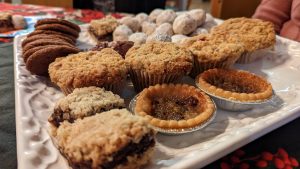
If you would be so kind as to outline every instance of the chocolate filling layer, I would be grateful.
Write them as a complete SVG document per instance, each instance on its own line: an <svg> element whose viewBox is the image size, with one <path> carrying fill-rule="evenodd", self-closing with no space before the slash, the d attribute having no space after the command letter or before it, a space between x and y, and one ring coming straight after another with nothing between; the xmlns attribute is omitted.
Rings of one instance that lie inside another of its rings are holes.
<svg viewBox="0 0 300 169"><path fill-rule="evenodd" d="M192 96L184 98L176 98L172 97L168 98L157 98L153 100L152 105L152 113L151 115L157 118L164 120L181 120L185 119L185 120L196 117L199 114L194 111L194 110L200 102L194 97Z"/></svg>

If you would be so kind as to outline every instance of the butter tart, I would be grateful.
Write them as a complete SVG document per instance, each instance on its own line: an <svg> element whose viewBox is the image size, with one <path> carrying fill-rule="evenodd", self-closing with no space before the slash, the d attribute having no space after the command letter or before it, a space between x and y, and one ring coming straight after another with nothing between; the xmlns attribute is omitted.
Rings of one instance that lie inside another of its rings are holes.
<svg viewBox="0 0 300 169"><path fill-rule="evenodd" d="M171 130L173 129L177 130L191 128L196 127L205 123L213 117L215 110L215 106L212 100L204 93L195 87L184 84L158 84L145 89L139 94L136 100L136 104L134 110L135 114L139 115L145 118L152 126L167 130Z"/></svg>
<svg viewBox="0 0 300 169"><path fill-rule="evenodd" d="M200 89L209 94L215 96L230 100L241 102L262 102L267 100L271 98L273 94L272 88L271 84L261 77L253 74L249 72L241 70L225 69L211 69L206 71L201 74L196 78L196 82Z"/></svg>

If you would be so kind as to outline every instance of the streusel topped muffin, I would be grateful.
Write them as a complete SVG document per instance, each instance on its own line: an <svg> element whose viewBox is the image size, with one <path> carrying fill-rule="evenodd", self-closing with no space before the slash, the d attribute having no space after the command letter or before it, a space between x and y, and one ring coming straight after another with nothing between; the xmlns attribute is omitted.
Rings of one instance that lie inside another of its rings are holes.
<svg viewBox="0 0 300 169"><path fill-rule="evenodd" d="M77 54L71 55L65 58L57 59L49 66L49 73L51 81L58 85L63 91L66 94L70 93L76 88L86 87L91 86L103 87L107 90L110 90L114 92L118 92L121 87L122 83L126 78L127 72L127 67L125 62L122 58L117 52L109 48L107 48L100 51L95 51L81 52Z"/></svg>
<svg viewBox="0 0 300 169"><path fill-rule="evenodd" d="M93 20L90 22L89 31L90 35L97 41L107 40L111 40L112 38L112 33L116 28L119 24L117 20L114 17L110 16L106 16L106 17L99 20Z"/></svg>
<svg viewBox="0 0 300 169"><path fill-rule="evenodd" d="M85 118L83 117L91 116L97 113L101 113L105 111L108 111L112 109L116 109L125 108L125 104L124 100L118 95L114 94L110 91L106 91L105 89L92 86L91 87L77 88L72 93L67 96L62 98L56 103L53 114L49 117L48 121L57 128L61 122L66 121L73 123L75 120Z"/></svg>
<svg viewBox="0 0 300 169"><path fill-rule="evenodd" d="M193 57L190 51L185 48L177 46L176 44L169 42L150 42L145 44L132 47L127 53L125 57L125 61L130 65L130 75L136 90L139 91L146 87L156 84L168 83L173 82L183 76L188 74L192 68L193 62Z"/></svg>

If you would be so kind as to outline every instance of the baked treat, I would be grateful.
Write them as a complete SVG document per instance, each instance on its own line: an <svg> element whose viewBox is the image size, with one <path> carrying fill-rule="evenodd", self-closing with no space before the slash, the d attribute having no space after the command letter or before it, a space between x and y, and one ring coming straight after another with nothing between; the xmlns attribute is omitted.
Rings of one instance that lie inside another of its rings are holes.
<svg viewBox="0 0 300 169"><path fill-rule="evenodd" d="M133 33L133 34L129 36L129 41L135 42L133 43L136 45L140 45L146 43L147 37L148 36L144 33L140 32L136 33Z"/></svg>
<svg viewBox="0 0 300 169"><path fill-rule="evenodd" d="M27 24L24 18L24 16L20 15L12 15L12 22L14 26L14 29L25 29L27 26Z"/></svg>
<svg viewBox="0 0 300 169"><path fill-rule="evenodd" d="M123 89L123 83L127 76L127 67L124 60L122 58L114 49L106 48L100 51L95 51L81 52L77 54L69 55L68 57L56 59L55 62L51 63L49 67L49 73L51 81L59 86L64 93L67 94L71 93L75 88L79 88L92 86L103 87L108 90L118 93Z"/></svg>
<svg viewBox="0 0 300 169"><path fill-rule="evenodd" d="M141 92L137 98L136 103L134 110L135 113L143 117L153 126L165 129L179 129L192 128L202 124L208 121L212 117L215 110L214 104L209 97L200 90L192 86L184 84L165 84L159 85L159 84L145 89Z"/></svg>
<svg viewBox="0 0 300 169"><path fill-rule="evenodd" d="M113 33L113 40L116 41L128 41L129 36L134 32L127 26L125 25L121 25L117 27Z"/></svg>
<svg viewBox="0 0 300 169"><path fill-rule="evenodd" d="M195 9L191 10L187 12L196 22L197 26L200 26L204 24L206 19L206 12L202 9Z"/></svg>
<svg viewBox="0 0 300 169"><path fill-rule="evenodd" d="M204 72L197 77L196 81L202 90L208 93L225 99L243 102L257 102L269 99L272 95L272 88L271 84L261 77L253 74L246 71L239 70L223 69L211 69Z"/></svg>
<svg viewBox="0 0 300 169"><path fill-rule="evenodd" d="M143 32L148 35L152 34L155 30L157 26L156 25L155 23L149 22L143 22L142 27L142 32Z"/></svg>
<svg viewBox="0 0 300 169"><path fill-rule="evenodd" d="M96 42L103 41L111 41L112 39L112 34L115 29L116 29L119 24L117 20L114 17L110 16L105 16L107 17L97 20L92 20L90 23L90 27L89 25L88 31L91 36Z"/></svg>
<svg viewBox="0 0 300 169"><path fill-rule="evenodd" d="M44 35L58 35L63 36L70 39L75 43L77 38L74 36L59 32L50 30L36 30L27 35L27 39L28 38L32 36L43 34Z"/></svg>
<svg viewBox="0 0 300 169"><path fill-rule="evenodd" d="M165 10L161 9L155 9L149 14L149 18L151 22L155 22L159 14Z"/></svg>
<svg viewBox="0 0 300 169"><path fill-rule="evenodd" d="M243 45L234 43L228 43L217 40L219 39L214 39L214 38L207 34L202 34L204 35L200 35L184 40L182 44L188 48L192 53L194 57L194 63L193 68L190 75L193 77L195 77L199 74L206 70L214 68L228 68L230 67L234 64L244 51L244 49Z"/></svg>
<svg viewBox="0 0 300 169"><path fill-rule="evenodd" d="M173 43L180 44L186 39L189 38L187 36L179 34L175 35L174 34L171 38Z"/></svg>
<svg viewBox="0 0 300 169"><path fill-rule="evenodd" d="M104 41L106 42L99 42L95 47L90 50L95 51L100 51L105 48L111 48L118 52L124 59L127 52L134 44L134 42L130 41L114 41L110 42Z"/></svg>
<svg viewBox="0 0 300 169"><path fill-rule="evenodd" d="M139 22L136 18L128 16L127 16L125 17L124 17L120 19L120 23L125 25L129 27L133 32L138 32L140 30L141 26Z"/></svg>
<svg viewBox="0 0 300 169"><path fill-rule="evenodd" d="M170 23L164 23L160 25L155 29L155 34L163 34L171 36L174 34L172 26Z"/></svg>
<svg viewBox="0 0 300 169"><path fill-rule="evenodd" d="M60 123L64 121L67 121L71 123L78 119L82 119L89 116L95 115L96 113L100 113L114 109L118 109L125 108L125 104L124 100L118 95L112 93L112 92L104 90L103 88L93 87L87 87L75 89L72 93L62 98L57 102L55 106L54 111L51 115L48 120L54 127L59 127Z"/></svg>
<svg viewBox="0 0 300 169"><path fill-rule="evenodd" d="M106 168L127 169L140 168L149 162L152 156L155 144L155 133L143 119L137 116L134 116L125 109L120 110L118 109L115 109L78 120L73 123L63 122L57 130L52 135L56 140L60 152L67 160L70 166L75 169L79 168L102 169Z"/></svg>
<svg viewBox="0 0 300 169"><path fill-rule="evenodd" d="M0 15L0 33L5 32L6 32L14 30L14 26L12 22L12 15L9 13L1 12Z"/></svg>
<svg viewBox="0 0 300 169"><path fill-rule="evenodd" d="M243 18L237 18L229 19L225 21L220 25L215 27L211 30L212 35L227 42L234 43L240 43L244 45L245 51L245 55L241 56L238 62L243 63L248 63L256 60L255 54L251 55L248 54L255 51L260 50L271 48L275 45L276 40L274 26L271 22L259 20L260 19L253 19L247 18L241 17Z"/></svg>
<svg viewBox="0 0 300 169"><path fill-rule="evenodd" d="M78 32L82 31L81 30L79 26L73 23L66 20L55 18L45 18L47 19L38 20L35 25L35 27L37 27L41 25L50 24L58 24L66 26L76 30Z"/></svg>
<svg viewBox="0 0 300 169"><path fill-rule="evenodd" d="M66 56L73 53L77 53L81 51L77 48L64 45L54 45L50 46L42 46L44 47L36 51L27 58L26 63L26 68L33 74L44 76L48 76L48 68L49 64L53 62L56 58Z"/></svg>
<svg viewBox="0 0 300 169"><path fill-rule="evenodd" d="M197 28L197 24L196 20L192 19L194 18L189 15L190 14L185 13L177 17L174 21L173 25L173 29L175 34L182 34L186 35L191 33L192 32Z"/></svg>
<svg viewBox="0 0 300 169"><path fill-rule="evenodd" d="M156 24L159 25L163 24L164 23L168 23L172 24L175 19L177 15L176 14L173 10L165 10L163 11L157 16L156 20Z"/></svg>
<svg viewBox="0 0 300 169"><path fill-rule="evenodd" d="M23 40L21 46L23 47L27 44L37 40L46 39L52 39L50 40L55 39L62 40L74 46L75 44L75 42L71 39L65 36L60 35L56 34L36 34L38 35L31 36Z"/></svg>
<svg viewBox="0 0 300 169"><path fill-rule="evenodd" d="M71 47L73 47L75 46L61 39L55 38L51 39L53 38L48 38L46 39L40 39L30 42L23 46L23 48L22 48L24 52L30 49L38 46L53 45L63 45Z"/></svg>
<svg viewBox="0 0 300 169"><path fill-rule="evenodd" d="M125 57L125 61L130 65L130 76L136 91L140 91L145 88L151 85L173 82L178 79L189 73L192 67L193 57L189 51L184 48L180 47L173 43L167 42L151 42L141 45L133 46L127 53Z"/></svg>
<svg viewBox="0 0 300 169"><path fill-rule="evenodd" d="M147 37L146 43L147 42L171 42L171 40L172 40L170 35L162 34L154 32L154 33Z"/></svg>
<svg viewBox="0 0 300 169"><path fill-rule="evenodd" d="M141 26L143 22L147 22L150 21L149 16L145 13L140 13L136 15L135 18L135 20L136 18Z"/></svg>
<svg viewBox="0 0 300 169"><path fill-rule="evenodd" d="M52 23L54 24L45 24L39 25L34 28L37 30L51 30L64 33L65 34L66 34L76 37L74 38L78 38L79 34L79 31L76 30L68 26L62 25L63 24L58 24Z"/></svg>

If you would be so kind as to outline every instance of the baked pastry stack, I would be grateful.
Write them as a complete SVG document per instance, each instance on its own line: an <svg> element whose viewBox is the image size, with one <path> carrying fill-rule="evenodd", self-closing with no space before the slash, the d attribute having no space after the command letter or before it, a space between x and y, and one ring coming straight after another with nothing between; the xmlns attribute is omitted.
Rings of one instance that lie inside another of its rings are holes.
<svg viewBox="0 0 300 169"><path fill-rule="evenodd" d="M92 20L90 23L90 27L89 25L88 31L91 36L96 42L107 41L111 41L112 39L112 34L113 32L119 24L115 18L111 16L105 16L107 17L97 20Z"/></svg>
<svg viewBox="0 0 300 169"><path fill-rule="evenodd" d="M120 93L124 87L124 85L127 75L128 70L125 62L121 55L120 55L114 50L110 48L106 48L100 51L93 51L81 52L77 54L72 54L66 57L61 58L57 58L54 62L49 65L49 75L52 82L59 86L64 93L67 94L71 93L75 88L79 88L91 86L103 87L107 90L112 91L116 93Z"/></svg>
<svg viewBox="0 0 300 169"><path fill-rule="evenodd" d="M45 76L48 76L48 68L49 64L53 62L56 58L66 56L72 53L77 53L81 51L75 46L76 40L79 36L80 28L76 25L72 23L65 20L57 19L44 19L38 21L35 25L35 31L29 34L26 39L22 42L23 58L26 64L26 68L33 74Z"/></svg>
<svg viewBox="0 0 300 169"><path fill-rule="evenodd" d="M10 13L2 12L0 14L0 33L7 32L19 29L23 29L26 28L27 24L25 21L24 17L20 15L11 15Z"/></svg>

